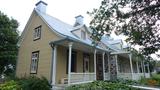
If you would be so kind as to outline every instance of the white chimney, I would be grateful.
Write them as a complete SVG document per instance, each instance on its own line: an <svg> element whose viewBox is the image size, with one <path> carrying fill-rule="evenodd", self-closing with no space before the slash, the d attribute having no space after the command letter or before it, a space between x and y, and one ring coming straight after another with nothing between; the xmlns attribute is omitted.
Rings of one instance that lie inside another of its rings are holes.
<svg viewBox="0 0 160 90"><path fill-rule="evenodd" d="M46 4L45 2L40 0L36 5L36 9L43 13L46 13L47 2Z"/></svg>
<svg viewBox="0 0 160 90"><path fill-rule="evenodd" d="M83 18L85 18L81 15L79 15L75 17L76 21L74 26L83 25L84 23L83 22Z"/></svg>

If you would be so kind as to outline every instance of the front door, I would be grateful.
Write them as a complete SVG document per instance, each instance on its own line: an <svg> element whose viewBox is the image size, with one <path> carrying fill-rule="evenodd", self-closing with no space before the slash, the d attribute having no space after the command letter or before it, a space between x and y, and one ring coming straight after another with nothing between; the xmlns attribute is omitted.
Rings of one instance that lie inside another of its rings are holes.
<svg viewBox="0 0 160 90"><path fill-rule="evenodd" d="M101 54L97 54L96 67L96 72L97 80L103 80L103 68L102 55Z"/></svg>
<svg viewBox="0 0 160 90"><path fill-rule="evenodd" d="M84 54L84 72L89 72L89 55L88 54Z"/></svg>

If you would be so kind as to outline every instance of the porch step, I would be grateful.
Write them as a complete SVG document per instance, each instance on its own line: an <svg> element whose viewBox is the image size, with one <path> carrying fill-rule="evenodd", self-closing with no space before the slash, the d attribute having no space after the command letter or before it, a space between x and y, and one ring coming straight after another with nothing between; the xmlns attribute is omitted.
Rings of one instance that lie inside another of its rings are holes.
<svg viewBox="0 0 160 90"><path fill-rule="evenodd" d="M59 84L55 86L54 89L51 90L65 90L65 88L69 85L65 84Z"/></svg>

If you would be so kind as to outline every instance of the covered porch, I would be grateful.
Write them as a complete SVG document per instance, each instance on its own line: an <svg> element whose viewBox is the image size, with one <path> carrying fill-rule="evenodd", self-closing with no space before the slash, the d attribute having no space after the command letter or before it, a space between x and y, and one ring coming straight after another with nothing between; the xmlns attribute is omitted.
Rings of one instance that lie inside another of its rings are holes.
<svg viewBox="0 0 160 90"><path fill-rule="evenodd" d="M59 85L68 85L84 83L92 82L98 79L102 79L103 81L103 75L104 75L103 71L104 65L104 54L109 52L99 47L98 48L85 43L73 40L68 39L64 39L55 42L51 42L52 49L53 49L52 68L52 85L53 87ZM101 66L102 67L97 67L97 66ZM102 65L97 65L100 64Z"/></svg>
<svg viewBox="0 0 160 90"><path fill-rule="evenodd" d="M142 77L144 77L149 78L150 76L149 68L149 64L144 65L144 61L140 61L136 59L132 55L130 52L126 52L126 51L124 52L119 52L111 53L114 57L116 64L116 66L117 78L126 79L134 80L138 80Z"/></svg>

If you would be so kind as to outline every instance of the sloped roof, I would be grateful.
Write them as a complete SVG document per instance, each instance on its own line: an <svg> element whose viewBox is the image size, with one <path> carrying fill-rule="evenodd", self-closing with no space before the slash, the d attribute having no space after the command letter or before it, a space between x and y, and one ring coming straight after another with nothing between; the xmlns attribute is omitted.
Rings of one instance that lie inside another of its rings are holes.
<svg viewBox="0 0 160 90"><path fill-rule="evenodd" d="M53 31L54 32L65 37L69 37L80 42L84 43L88 45L93 46L92 41L89 39L83 40L75 36L72 32L73 31L76 29L78 29L83 26L85 25L82 25L75 27L64 22L45 13L43 13L39 11L36 9L34 9L37 13L44 21L44 23L45 21L47 25L48 24ZM117 48L113 46L107 41L110 41L104 38L103 37L101 41L105 44L111 49L115 51L119 51L118 48ZM87 28L89 31L90 32L92 31L87 27ZM101 49L103 49L98 46L96 47Z"/></svg>
<svg viewBox="0 0 160 90"><path fill-rule="evenodd" d="M101 39L101 43L102 42L111 49L115 51L119 51L118 48L108 43L108 39L106 37L102 37Z"/></svg>
<svg viewBox="0 0 160 90"><path fill-rule="evenodd" d="M115 40L108 40L107 42L110 44L120 44L118 43L122 44L122 40L121 39L117 39Z"/></svg>
<svg viewBox="0 0 160 90"><path fill-rule="evenodd" d="M65 37L69 37L76 40L80 42L82 42L91 46L93 46L92 43L92 41L88 39L84 40L82 40L76 37L71 31L75 29L76 28L62 21L47 14L39 12L39 11L35 9L35 10L42 19L52 28L53 32L57 33Z"/></svg>
<svg viewBox="0 0 160 90"><path fill-rule="evenodd" d="M42 13L36 9L35 10L42 19L51 27L53 31L62 35L67 36L71 36L69 37L77 38L69 31L75 29L70 25L64 22L62 22L62 21L47 14L43 13Z"/></svg>

